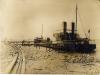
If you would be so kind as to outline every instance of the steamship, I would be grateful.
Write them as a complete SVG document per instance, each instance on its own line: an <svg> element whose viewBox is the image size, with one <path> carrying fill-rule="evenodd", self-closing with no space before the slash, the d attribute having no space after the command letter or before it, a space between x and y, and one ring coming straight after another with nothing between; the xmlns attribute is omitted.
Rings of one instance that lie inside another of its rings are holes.
<svg viewBox="0 0 100 75"><path fill-rule="evenodd" d="M76 4L76 23L74 22L71 23L71 30L68 30L67 27L67 22L64 21L63 24L63 32L55 33L53 35L56 39L56 41L55 42L51 42L51 40L49 39L43 43L42 44L43 38L39 38L38 40L38 38L34 40L37 45L45 47L50 48L57 50L60 50L68 52L70 51L71 52L79 52L86 53L95 52L96 46L95 42L92 41L94 40L92 40L88 37L84 38L80 37L79 33L77 31L77 11L78 9ZM87 32L90 33L90 30Z"/></svg>

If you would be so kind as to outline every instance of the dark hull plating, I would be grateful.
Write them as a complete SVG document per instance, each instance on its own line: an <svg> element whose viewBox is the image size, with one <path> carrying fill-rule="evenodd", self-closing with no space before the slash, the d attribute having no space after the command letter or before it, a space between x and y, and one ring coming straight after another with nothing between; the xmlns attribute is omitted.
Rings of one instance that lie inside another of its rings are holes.
<svg viewBox="0 0 100 75"><path fill-rule="evenodd" d="M72 44L65 44L62 46L59 44L36 44L36 46L40 46L45 47L51 49L53 49L59 51L70 52L74 52L87 53L95 52L96 46L95 44L76 44L78 45Z"/></svg>
<svg viewBox="0 0 100 75"><path fill-rule="evenodd" d="M56 46L51 48L61 50L73 52L82 52L83 53L94 52L94 51L96 47L96 45L94 44L87 44L81 45L83 44L74 45L70 44L66 44L63 46Z"/></svg>

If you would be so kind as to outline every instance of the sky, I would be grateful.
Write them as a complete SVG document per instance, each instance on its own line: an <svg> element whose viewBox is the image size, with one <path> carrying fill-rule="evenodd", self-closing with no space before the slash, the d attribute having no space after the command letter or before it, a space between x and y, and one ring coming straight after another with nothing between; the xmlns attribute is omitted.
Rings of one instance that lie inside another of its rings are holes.
<svg viewBox="0 0 100 75"><path fill-rule="evenodd" d="M80 35L84 37L84 33L87 33L90 28L91 34L91 38L96 39L100 39L100 33L99 35L100 29L100 2L97 0L0 0L0 39L7 39L18 40L29 39L33 39L34 37L41 36L42 28L42 24L43 26L43 36L46 37L50 37L54 40L53 33L57 32L57 30L61 30L62 28L62 23L63 21L67 21L68 27L69 29L71 25L71 22L75 22L75 14L76 2L78 6L78 31Z"/></svg>

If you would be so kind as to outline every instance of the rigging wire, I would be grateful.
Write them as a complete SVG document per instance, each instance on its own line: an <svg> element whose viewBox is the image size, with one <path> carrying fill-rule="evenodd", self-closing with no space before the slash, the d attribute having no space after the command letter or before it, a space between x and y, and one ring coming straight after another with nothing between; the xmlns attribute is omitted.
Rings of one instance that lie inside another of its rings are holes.
<svg viewBox="0 0 100 75"><path fill-rule="evenodd" d="M80 22L83 29L82 29L87 39L87 34L85 32L84 25L80 15L79 10L77 10L77 14L79 17Z"/></svg>
<svg viewBox="0 0 100 75"><path fill-rule="evenodd" d="M95 10L97 10L98 10L98 12L100 12L100 10L99 10L98 9L100 8L100 0L92 0L92 1L96 7L97 5L98 7L99 8ZM95 31L95 25L93 25L92 29L93 27L93 31Z"/></svg>
<svg viewBox="0 0 100 75"><path fill-rule="evenodd" d="M76 2L77 6L77 16L79 16L79 18L81 25L83 29L82 29L87 39L87 33L86 35L85 30L83 26L84 26L84 25L81 18L78 8L78 4ZM76 10L75 11L76 13ZM78 22L77 21L77 23L78 23Z"/></svg>
<svg viewBox="0 0 100 75"><path fill-rule="evenodd" d="M81 22L80 22L83 29L84 35L85 33L86 39L88 37L87 33L85 31L84 26L83 28L84 25L81 18L79 11L78 9L77 11L78 15ZM97 0L92 0L94 4L94 1L100 8L100 6L99 2L98 4L99 0L98 1L97 3ZM76 5L78 3L77 0L76 1Z"/></svg>

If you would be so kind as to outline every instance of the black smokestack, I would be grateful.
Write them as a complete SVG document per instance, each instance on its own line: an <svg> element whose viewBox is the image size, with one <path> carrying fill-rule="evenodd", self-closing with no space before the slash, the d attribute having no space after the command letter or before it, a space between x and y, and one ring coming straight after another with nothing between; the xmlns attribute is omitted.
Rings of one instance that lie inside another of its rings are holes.
<svg viewBox="0 0 100 75"><path fill-rule="evenodd" d="M75 28L75 24L76 23L72 22L72 33L74 36Z"/></svg>
<svg viewBox="0 0 100 75"><path fill-rule="evenodd" d="M65 34L67 30L67 22L63 22L63 33Z"/></svg>

